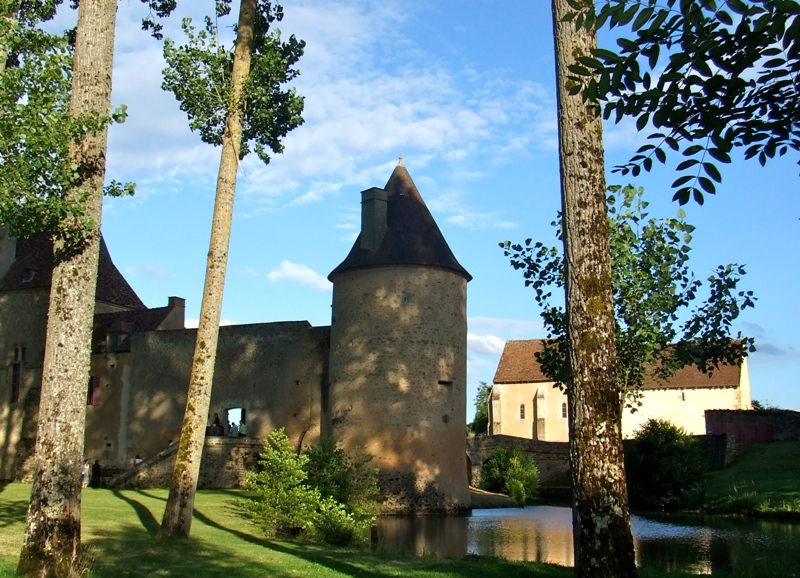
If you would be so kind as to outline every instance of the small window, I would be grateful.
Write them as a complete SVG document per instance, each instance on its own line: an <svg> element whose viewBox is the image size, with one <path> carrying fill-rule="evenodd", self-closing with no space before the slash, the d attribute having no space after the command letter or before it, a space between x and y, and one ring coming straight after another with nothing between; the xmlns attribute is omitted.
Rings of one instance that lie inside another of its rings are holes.
<svg viewBox="0 0 800 578"><path fill-rule="evenodd" d="M525 419L525 406L526 405L522 404L520 406L520 419Z"/></svg>
<svg viewBox="0 0 800 578"><path fill-rule="evenodd" d="M101 404L103 396L103 392L100 380L98 376L90 376L87 389L87 406L96 406Z"/></svg>
<svg viewBox="0 0 800 578"><path fill-rule="evenodd" d="M563 418L567 418L567 403L562 403L561 408L561 417Z"/></svg>
<svg viewBox="0 0 800 578"><path fill-rule="evenodd" d="M19 401L20 391L20 364L15 362L12 366L12 372L11 395L11 403L16 403Z"/></svg>

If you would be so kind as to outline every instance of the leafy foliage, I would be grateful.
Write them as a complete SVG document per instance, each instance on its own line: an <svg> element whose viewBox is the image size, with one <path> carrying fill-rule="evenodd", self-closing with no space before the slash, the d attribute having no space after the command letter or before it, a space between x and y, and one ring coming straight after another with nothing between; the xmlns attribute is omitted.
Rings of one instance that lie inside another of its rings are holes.
<svg viewBox="0 0 800 578"><path fill-rule="evenodd" d="M610 240L618 365L618 384L632 408L639 403L639 389L649 375L664 381L685 365L695 364L709 374L721 364L739 364L748 351L754 351L753 339L738 334L736 339L731 338L731 325L743 309L754 306L753 291L738 290L738 283L745 272L744 267L734 264L719 266L708 279L709 294L705 301L697 303L702 285L688 268L692 226L684 221L682 212L678 218L660 220L649 217L641 188L612 186L608 197ZM526 285L534 289L550 339L537 357L545 373L561 386L567 381L566 330L566 314L563 307L552 303L552 290L564 286L564 264L560 249L527 239L524 244L500 243L501 247L515 269L522 270ZM561 239L560 218L552 223Z"/></svg>
<svg viewBox="0 0 800 578"><path fill-rule="evenodd" d="M481 488L489 491L506 493L521 505L533 502L538 495L539 481L539 472L531 456L526 453L518 446L502 447L495 449L483 464L481 471Z"/></svg>
<svg viewBox="0 0 800 578"><path fill-rule="evenodd" d="M313 528L315 514L321 499L319 490L311 487L306 483L307 475L304 469L309 457L295 452L282 428L274 431L265 439L264 450L260 456L259 465L262 469L257 472L247 472L247 486L258 495L257 499L243 500L242 504L248 515L256 521L268 536L272 536L308 530Z"/></svg>
<svg viewBox="0 0 800 578"><path fill-rule="evenodd" d="M687 506L687 498L707 477L707 465L699 440L686 434L684 430L664 420L652 419L645 423L625 450L625 465L631 505L645 509L674 510Z"/></svg>
<svg viewBox="0 0 800 578"><path fill-rule="evenodd" d="M247 515L256 521L268 536L302 533L334 545L347 545L364 539L369 528L374 524L378 506L377 468L368 467L373 457L362 450L350 457L329 438L299 454L292 447L282 428L272 432L265 440L264 450L259 461L260 471L247 473L248 487L257 494L257 498L240 502Z"/></svg>
<svg viewBox="0 0 800 578"><path fill-rule="evenodd" d="M581 92L584 99L599 106L605 119L635 117L638 131L651 124L656 129L628 163L614 169L624 174L638 175L641 170L651 171L654 159L664 164L670 151L686 157L676 167L682 174L672 184L675 199L684 205L691 198L702 205L705 194L714 194L721 179L718 163L729 164L733 147L745 147L744 155L764 165L767 160L800 148L800 4L791 0L603 0L595 16L572 15L577 25L615 28L628 27L635 37L617 39L618 50L598 49L571 68L574 94Z"/></svg>
<svg viewBox="0 0 800 578"><path fill-rule="evenodd" d="M371 525L378 510L379 505L376 499L380 491L377 480L379 469L371 466L372 456L361 448L349 456L330 436L321 440L319 444L311 446L306 450L305 455L308 459L304 467L309 485L318 489L323 498L330 498L343 505L346 511L355 516L357 520L367 520Z"/></svg>
<svg viewBox="0 0 800 578"><path fill-rule="evenodd" d="M88 135L98 134L108 123L125 121L125 106L107 115L83 115L71 118L68 109L72 75L72 47L68 35L56 35L43 32L37 25L51 18L59 1L22 2L16 18L0 18L0 47L8 53L0 79L0 221L10 227L12 235L22 238L45 231L70 246L77 246L94 227L93 221L86 213L85 202L88 192L77 188L83 180L82 175L94 168L80 166L70 160L69 149ZM134 184L112 181L105 189L106 194L117 196L133 193Z"/></svg>
<svg viewBox="0 0 800 578"><path fill-rule="evenodd" d="M482 380L479 384L475 399L475 413L473 422L469 424L469 432L475 435L486 435L488 431L489 414L488 410L489 398L491 394L492 387Z"/></svg>
<svg viewBox="0 0 800 578"><path fill-rule="evenodd" d="M269 32L270 23L283 18L282 7L260 0L250 72L245 87L242 143L238 153L241 159L253 150L266 165L270 159L269 152L280 153L284 150L280 140L290 131L302 124L303 98L293 89L283 90L282 85L294 79L300 72L294 67L304 51L305 42L292 35L287 42L281 41L279 30ZM181 107L188 115L191 129L199 132L203 142L221 146L225 130L226 114L238 105L231 102L231 78L234 50L220 45L216 21L206 16L204 29L197 30L190 19L184 19L182 26L188 40L187 45L177 46L171 38L164 41L164 56L168 66L163 72L164 78L162 88L173 92ZM218 3L218 18L228 13L229 3Z"/></svg>

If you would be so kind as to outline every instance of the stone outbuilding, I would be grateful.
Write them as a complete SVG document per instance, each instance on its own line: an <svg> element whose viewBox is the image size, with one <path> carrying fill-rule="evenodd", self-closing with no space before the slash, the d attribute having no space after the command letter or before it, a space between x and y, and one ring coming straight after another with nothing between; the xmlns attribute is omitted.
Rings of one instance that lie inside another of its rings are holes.
<svg viewBox="0 0 800 578"><path fill-rule="evenodd" d="M546 376L536 358L536 354L543 350L543 339L513 340L506 343L494 377L489 406L489 435L499 434L542 441L568 442L567 394L554 386L554 382ZM703 373L695 366L688 366L678 371L665 383L650 377L643 385L641 404L634 413L625 408L622 420L623 437L632 438L637 430L651 418L667 420L693 435L706 435L705 411L713 409L731 409L742 410L751 408L751 393L747 359L743 358L741 365L722 365L710 375Z"/></svg>

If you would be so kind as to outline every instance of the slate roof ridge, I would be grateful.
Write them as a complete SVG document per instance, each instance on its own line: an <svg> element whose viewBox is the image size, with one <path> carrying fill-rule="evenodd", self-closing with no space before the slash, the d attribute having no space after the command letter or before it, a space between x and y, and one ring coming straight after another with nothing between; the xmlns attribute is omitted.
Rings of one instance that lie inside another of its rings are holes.
<svg viewBox="0 0 800 578"><path fill-rule="evenodd" d="M0 291L50 288L54 263L52 239L46 234L37 234L28 239L17 239L16 259L0 281ZM101 234L96 300L132 309L147 309L144 304L114 264L104 239Z"/></svg>
<svg viewBox="0 0 800 578"><path fill-rule="evenodd" d="M329 274L328 279L332 281L338 274L355 269L397 265L424 265L451 270L469 281L473 278L460 264L455 257L421 196L402 160L394 169L384 189L387 194L387 230L379 247L374 252L361 247L361 233L357 238L347 257Z"/></svg>

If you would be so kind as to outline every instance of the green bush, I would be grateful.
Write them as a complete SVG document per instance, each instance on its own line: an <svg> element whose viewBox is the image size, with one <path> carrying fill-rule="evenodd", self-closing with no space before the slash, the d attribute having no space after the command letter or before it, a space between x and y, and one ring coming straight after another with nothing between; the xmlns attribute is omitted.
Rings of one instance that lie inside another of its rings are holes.
<svg viewBox="0 0 800 578"><path fill-rule="evenodd" d="M329 497L344 505L347 511L355 515L358 519L369 518L373 521L379 507L377 499L379 494L378 477L378 468L370 467L373 456L361 448L347 454L331 437L321 439L320 443L309 448L305 454L309 459L304 467L308 477L308 484L318 489L323 497Z"/></svg>
<svg viewBox="0 0 800 578"><path fill-rule="evenodd" d="M303 468L308 459L304 454L297 455L282 428L274 431L265 439L264 450L260 455L261 472L247 472L247 487L258 495L256 499L244 500L240 502L247 515L257 522L267 536L294 534L312 529L321 498L318 490L305 484L307 476Z"/></svg>
<svg viewBox="0 0 800 578"><path fill-rule="evenodd" d="M660 510L677 510L693 506L692 497L703 493L697 490L707 478L707 465L705 456L697 439L689 435L682 429L665 420L651 419L636 432L636 437L627 447L625 453L625 465L628 484L629 501L633 507Z"/></svg>
<svg viewBox="0 0 800 578"><path fill-rule="evenodd" d="M539 481L539 473L531 456L527 454L518 446L495 449L483 464L481 472L481 488L489 491L505 493L521 505L533 502L538 495Z"/></svg>
<svg viewBox="0 0 800 578"><path fill-rule="evenodd" d="M347 545L366 539L368 530L375 522L378 505L377 468L368 467L373 457L362 450L350 457L329 438L301 454L294 451L283 429L273 431L266 439L259 463L261 471L247 473L248 488L257 493L257 498L239 501L246 514L259 524L268 536L305 534L308 538L319 539L333 545Z"/></svg>

